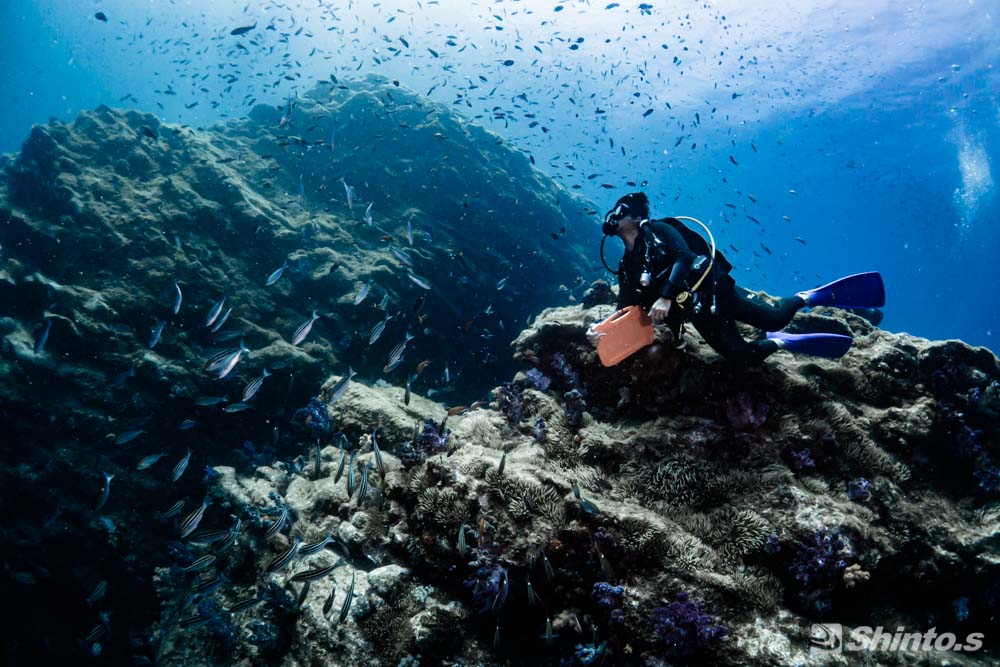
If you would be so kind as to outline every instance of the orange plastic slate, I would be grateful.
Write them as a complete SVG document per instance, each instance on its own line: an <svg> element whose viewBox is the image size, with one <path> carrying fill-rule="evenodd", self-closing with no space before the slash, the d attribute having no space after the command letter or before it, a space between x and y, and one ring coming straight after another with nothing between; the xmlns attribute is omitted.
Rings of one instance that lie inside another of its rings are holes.
<svg viewBox="0 0 1000 667"><path fill-rule="evenodd" d="M616 365L642 348L652 343L654 339L653 320L638 306L630 306L616 312L594 327L597 332L605 334L600 338L597 348L598 355L602 364L607 367Z"/></svg>

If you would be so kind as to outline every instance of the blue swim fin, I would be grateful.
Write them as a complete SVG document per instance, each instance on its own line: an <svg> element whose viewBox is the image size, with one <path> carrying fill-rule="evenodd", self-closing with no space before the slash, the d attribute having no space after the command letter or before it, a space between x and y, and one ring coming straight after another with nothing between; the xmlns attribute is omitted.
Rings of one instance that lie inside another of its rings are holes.
<svg viewBox="0 0 1000 667"><path fill-rule="evenodd" d="M847 353L853 341L853 337L837 334L824 333L802 334L795 334L780 332L767 332L767 339L777 341L779 348L790 352L807 354L832 359L838 359Z"/></svg>
<svg viewBox="0 0 1000 667"><path fill-rule="evenodd" d="M879 272L867 272L848 276L825 285L806 291L797 293L806 303L807 307L824 306L833 306L847 308L882 308L885 304L885 294L884 283Z"/></svg>

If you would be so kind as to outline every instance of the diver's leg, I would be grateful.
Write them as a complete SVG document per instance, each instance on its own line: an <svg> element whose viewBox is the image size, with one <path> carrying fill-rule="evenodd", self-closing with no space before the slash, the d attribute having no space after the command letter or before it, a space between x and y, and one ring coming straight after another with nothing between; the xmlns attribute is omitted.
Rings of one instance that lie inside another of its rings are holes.
<svg viewBox="0 0 1000 667"><path fill-rule="evenodd" d="M761 340L747 341L741 335L734 320L710 316L700 316L690 319L693 325L709 345L722 356L731 362L747 365L759 364L779 349L779 344L771 340Z"/></svg>
<svg viewBox="0 0 1000 667"><path fill-rule="evenodd" d="M727 295L727 314L736 320L767 331L779 331L789 324L798 310L805 306L805 302L800 296L795 296L778 299L776 303L770 303L764 300L754 293L738 285L734 285L731 289L733 293Z"/></svg>

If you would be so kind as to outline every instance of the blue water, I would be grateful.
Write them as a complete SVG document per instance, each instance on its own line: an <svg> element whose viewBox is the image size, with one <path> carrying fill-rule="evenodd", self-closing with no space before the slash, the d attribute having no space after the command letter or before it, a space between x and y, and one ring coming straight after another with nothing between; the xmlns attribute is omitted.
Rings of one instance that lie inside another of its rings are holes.
<svg viewBox="0 0 1000 667"><path fill-rule="evenodd" d="M318 79L380 73L476 119L531 155L544 172L605 208L644 180L656 215L693 215L710 224L742 284L779 295L864 270L882 270L889 291L884 327L930 338L956 338L1000 350L997 301L1000 201L995 191L1000 140L998 1L922 3L824 1L779 8L773 2L652 2L648 3L570 2L334 2L242 3L10 0L0 3L5 38L0 44L1 152L16 151L34 123L71 119L81 110L104 104L152 111L167 121L199 126L246 114L253 103L279 104L310 89ZM229 35L233 28L257 23L257 29L242 37Z"/></svg>

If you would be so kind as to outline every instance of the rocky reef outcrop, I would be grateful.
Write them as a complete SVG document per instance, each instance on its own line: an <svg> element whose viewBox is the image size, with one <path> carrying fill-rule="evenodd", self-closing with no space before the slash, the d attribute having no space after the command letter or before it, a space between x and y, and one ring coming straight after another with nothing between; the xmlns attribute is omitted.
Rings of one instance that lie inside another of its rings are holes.
<svg viewBox="0 0 1000 667"><path fill-rule="evenodd" d="M855 347L841 362L778 354L758 369L733 368L693 335L682 352L661 341L615 368L603 368L585 341L586 326L608 314L605 306L546 309L513 343L524 370L495 390L490 405L447 408L421 399L405 405L397 389L354 384L328 411L343 437L283 469L265 465L248 474L221 467L211 493L224 513L253 516L286 508L294 520L269 542L262 537L270 519L249 528L228 562L241 562L246 579L218 591L222 607L258 592L265 600L253 614L276 641L264 647L231 619L237 638L227 653L235 662L382 664L648 664L787 665L855 664L853 656L810 654L811 623L955 633L958 638L985 632L986 648L976 653L884 649L857 655L884 665L991 664L995 648L988 640L998 602L997 420L993 410L1000 367L994 355L956 341L934 342L880 330L852 314L825 308L795 318L799 331L838 328L855 336ZM297 559L280 572L267 574L267 564L296 540L313 542L331 538L322 553ZM179 640L160 659L165 664L211 664L208 644ZM337 568L309 588L295 582L296 573L335 564ZM334 376L319 395L325 401L340 378ZM354 603L341 614L349 590Z"/></svg>

